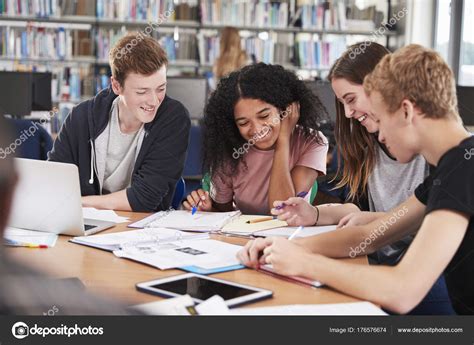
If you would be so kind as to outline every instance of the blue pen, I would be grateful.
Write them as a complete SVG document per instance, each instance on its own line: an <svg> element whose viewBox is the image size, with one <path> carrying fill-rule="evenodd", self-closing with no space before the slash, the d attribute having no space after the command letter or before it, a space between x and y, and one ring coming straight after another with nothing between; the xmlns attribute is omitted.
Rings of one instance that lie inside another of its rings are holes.
<svg viewBox="0 0 474 345"><path fill-rule="evenodd" d="M193 206L192 209L192 215L194 215L197 211L199 206L202 201L202 199L196 204L198 205Z"/></svg>
<svg viewBox="0 0 474 345"><path fill-rule="evenodd" d="M309 193L305 191L303 191L299 193L295 196L298 197L303 198ZM284 208L286 206L288 206L284 203L282 203L282 204L274 208L277 210L280 210Z"/></svg>

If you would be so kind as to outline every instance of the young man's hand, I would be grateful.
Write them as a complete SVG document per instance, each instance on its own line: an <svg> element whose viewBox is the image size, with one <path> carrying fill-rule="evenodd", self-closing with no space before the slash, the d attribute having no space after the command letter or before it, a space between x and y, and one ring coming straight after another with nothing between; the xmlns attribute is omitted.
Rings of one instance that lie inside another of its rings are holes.
<svg viewBox="0 0 474 345"><path fill-rule="evenodd" d="M276 237L272 239L271 244L264 249L262 257L266 264L271 264L275 272L283 275L292 276L304 276L308 274L307 264L311 261L311 253L301 246L294 242L284 238Z"/></svg>
<svg viewBox="0 0 474 345"><path fill-rule="evenodd" d="M187 210L191 211L193 207L198 206L197 210L200 211L211 211L212 209L212 200L210 197L209 192L205 191L202 189L198 189L198 190L191 192L192 193L187 196L187 201L186 199L183 203L183 207Z"/></svg>
<svg viewBox="0 0 474 345"><path fill-rule="evenodd" d="M269 246L273 243L273 236L268 238L259 238L255 240L248 241L246 245L237 253L237 259L243 264L249 267L254 268L258 268L260 265L265 263L265 258L263 254L264 249Z"/></svg>
<svg viewBox="0 0 474 345"><path fill-rule="evenodd" d="M348 226L352 226L363 225L367 224L384 215L386 213L380 212L370 212L364 211L362 212L354 212L347 215L341 219L337 226L337 228L342 228Z"/></svg>
<svg viewBox="0 0 474 345"><path fill-rule="evenodd" d="M272 215L277 215L279 220L282 220L287 222L289 226L311 226L315 225L317 218L317 212L314 207L305 200L301 198L297 197L291 197L285 201L275 201L273 206L275 207L271 211ZM284 204L285 206L280 209L276 209Z"/></svg>

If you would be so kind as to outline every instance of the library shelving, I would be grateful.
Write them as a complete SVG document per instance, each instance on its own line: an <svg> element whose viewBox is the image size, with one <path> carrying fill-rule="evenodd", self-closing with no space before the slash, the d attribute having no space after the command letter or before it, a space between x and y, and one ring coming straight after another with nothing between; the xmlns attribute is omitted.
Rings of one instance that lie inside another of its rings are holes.
<svg viewBox="0 0 474 345"><path fill-rule="evenodd" d="M120 0L0 0L0 70L25 70L53 71L53 99L59 102L63 100L74 103L95 94L108 80L108 51L113 44L128 31L138 31L147 32L158 40L167 52L173 72L198 75L210 70L219 52L219 30L226 26L234 26L239 30L243 46L254 61L277 63L301 73L305 76L324 76L333 62L349 44L374 37L374 32L381 27L387 29L376 37L389 45L389 39L401 35L400 31L382 24L396 8L390 0L380 1L385 8L385 13L373 6L361 10L356 7L353 0L282 0L278 1L262 0ZM404 2L399 0L398 7Z"/></svg>

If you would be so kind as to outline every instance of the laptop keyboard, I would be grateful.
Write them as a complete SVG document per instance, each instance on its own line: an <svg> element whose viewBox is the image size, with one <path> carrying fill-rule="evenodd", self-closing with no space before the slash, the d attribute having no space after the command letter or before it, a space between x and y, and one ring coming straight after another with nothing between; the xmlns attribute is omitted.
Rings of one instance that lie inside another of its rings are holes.
<svg viewBox="0 0 474 345"><path fill-rule="evenodd" d="M97 227L98 226L94 225L84 224L84 228L86 232L87 231Z"/></svg>

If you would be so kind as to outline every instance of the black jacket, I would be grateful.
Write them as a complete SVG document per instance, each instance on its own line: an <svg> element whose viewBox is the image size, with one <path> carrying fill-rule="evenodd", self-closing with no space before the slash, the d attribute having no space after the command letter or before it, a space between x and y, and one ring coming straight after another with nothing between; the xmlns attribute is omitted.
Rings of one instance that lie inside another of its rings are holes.
<svg viewBox="0 0 474 345"><path fill-rule="evenodd" d="M132 173L131 185L127 190L127 197L133 211L149 212L168 209L171 204L176 184L181 175L184 168L187 149L189 143L190 119L188 111L181 103L166 95L153 121L144 125L145 136ZM79 167L79 172L81 192L83 196L101 194L100 188L96 172L95 151L94 141L104 130L109 122L111 106L116 96L110 87L103 90L92 99L85 101L74 107L66 119L55 142L52 150L48 155L49 161L54 161L74 164Z"/></svg>

